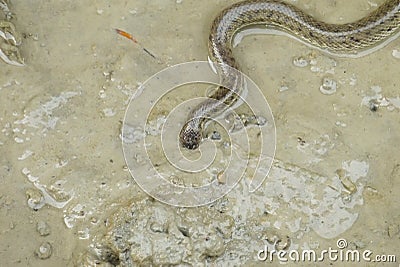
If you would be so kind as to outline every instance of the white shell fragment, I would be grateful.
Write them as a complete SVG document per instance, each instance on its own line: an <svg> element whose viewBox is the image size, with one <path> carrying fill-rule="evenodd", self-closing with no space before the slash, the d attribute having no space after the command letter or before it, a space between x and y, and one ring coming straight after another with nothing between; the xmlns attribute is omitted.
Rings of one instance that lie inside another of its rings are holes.
<svg viewBox="0 0 400 267"><path fill-rule="evenodd" d="M395 58L400 59L400 51L396 49L395 48L392 52L392 56Z"/></svg>
<svg viewBox="0 0 400 267"><path fill-rule="evenodd" d="M309 63L308 62L304 57L298 57L293 59L293 64L297 67L304 67L308 66Z"/></svg>
<svg viewBox="0 0 400 267"><path fill-rule="evenodd" d="M320 87L320 92L323 94L327 95L331 95L335 93L337 89L337 82L330 78L326 77L322 79L322 84Z"/></svg>
<svg viewBox="0 0 400 267"><path fill-rule="evenodd" d="M49 242L45 242L41 244L39 248L35 251L35 255L40 259L47 259L51 256L52 252L52 247L50 243Z"/></svg>
<svg viewBox="0 0 400 267"><path fill-rule="evenodd" d="M18 47L22 44L21 38L15 27L13 23L9 21L12 17L12 13L9 10L6 1L0 1L0 8L5 14L7 20L0 20L0 58L5 62L11 65L18 66L24 66L24 60L21 56Z"/></svg>
<svg viewBox="0 0 400 267"><path fill-rule="evenodd" d="M46 223L48 222L43 221L39 221L37 224L36 231L37 229L37 231L40 235L41 236L46 236L50 234L51 232L50 226Z"/></svg>

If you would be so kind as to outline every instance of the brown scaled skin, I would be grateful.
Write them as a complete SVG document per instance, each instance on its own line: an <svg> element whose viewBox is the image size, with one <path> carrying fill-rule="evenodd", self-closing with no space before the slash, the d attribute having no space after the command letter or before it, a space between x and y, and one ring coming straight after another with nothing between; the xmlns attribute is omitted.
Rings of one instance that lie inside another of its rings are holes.
<svg viewBox="0 0 400 267"><path fill-rule="evenodd" d="M208 45L209 49L209 58L217 67L224 86L220 86L212 96L207 100L194 107L180 133L180 142L182 146L191 149L197 149L202 139L203 125L210 117L218 115L236 102L243 88L242 78L236 73L232 73L232 69L239 69L232 52L232 40L235 34L245 27L253 25L265 25L289 34L309 45L332 54L353 57L359 56L379 44L385 44L399 34L400 24L400 0L387 0L380 6L365 17L350 23L340 24L332 24L317 20L291 4L278 0L246 0L235 4L223 10L215 19L212 24Z"/></svg>

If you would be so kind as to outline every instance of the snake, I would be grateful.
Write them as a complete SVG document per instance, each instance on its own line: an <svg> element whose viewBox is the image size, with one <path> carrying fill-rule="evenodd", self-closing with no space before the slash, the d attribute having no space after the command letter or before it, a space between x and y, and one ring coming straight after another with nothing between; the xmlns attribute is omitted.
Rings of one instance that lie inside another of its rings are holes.
<svg viewBox="0 0 400 267"><path fill-rule="evenodd" d="M373 52L373 47L383 46L397 38L400 33L400 0L387 0L366 16L356 21L340 24L333 24L318 20L292 4L277 0L247 0L233 4L221 11L213 21L208 40L208 50L210 62L217 67L221 83L207 99L200 103L191 110L179 133L180 144L185 148L194 150L198 148L203 139L204 125L211 118L216 116L237 102L243 89L243 77L231 69L239 70L239 66L233 55L233 41L235 36L246 28L254 26L264 26L274 31L288 35L312 47L330 54L342 56L357 57Z"/></svg>

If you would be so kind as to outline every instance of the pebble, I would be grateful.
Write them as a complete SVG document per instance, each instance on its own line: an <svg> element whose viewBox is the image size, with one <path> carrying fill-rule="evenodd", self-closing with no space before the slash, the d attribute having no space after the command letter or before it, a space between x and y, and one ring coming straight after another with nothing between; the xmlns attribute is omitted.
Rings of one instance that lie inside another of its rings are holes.
<svg viewBox="0 0 400 267"><path fill-rule="evenodd" d="M150 230L155 233L168 233L168 228L167 226L157 222L152 222L150 226Z"/></svg>
<svg viewBox="0 0 400 267"><path fill-rule="evenodd" d="M277 251L284 250L288 250L291 245L291 238L289 236L285 236L287 237L282 240L280 239L275 243L275 247Z"/></svg>
<svg viewBox="0 0 400 267"><path fill-rule="evenodd" d="M279 92L283 92L289 90L289 87L285 85L283 85L279 88Z"/></svg>
<svg viewBox="0 0 400 267"><path fill-rule="evenodd" d="M213 132L210 137L212 141L213 140L221 140L221 134L217 131L213 131Z"/></svg>
<svg viewBox="0 0 400 267"><path fill-rule="evenodd" d="M297 67L304 67L308 66L308 62L305 58L301 57L298 57L293 59L293 64Z"/></svg>
<svg viewBox="0 0 400 267"><path fill-rule="evenodd" d="M175 185L181 186L185 186L185 183L183 179L174 175L171 175L169 179L172 184Z"/></svg>
<svg viewBox="0 0 400 267"><path fill-rule="evenodd" d="M111 117L115 115L117 113L111 108L106 108L102 110L104 111L103 112L104 116L109 117Z"/></svg>
<svg viewBox="0 0 400 267"><path fill-rule="evenodd" d="M34 41L38 41L39 39L39 37L37 33L33 34L32 33L32 38Z"/></svg>
<svg viewBox="0 0 400 267"><path fill-rule="evenodd" d="M137 9L131 9L133 10L129 10L129 13L133 15L136 15L138 13Z"/></svg>
<svg viewBox="0 0 400 267"><path fill-rule="evenodd" d="M217 175L217 179L219 184L225 184L226 182L226 176L225 176L223 171L219 172Z"/></svg>
<svg viewBox="0 0 400 267"><path fill-rule="evenodd" d="M35 255L40 259L47 259L51 256L52 252L52 247L50 243L48 242L43 242L40 246L35 252Z"/></svg>
<svg viewBox="0 0 400 267"><path fill-rule="evenodd" d="M392 51L392 56L398 59L400 59L400 51L395 49Z"/></svg>
<svg viewBox="0 0 400 267"><path fill-rule="evenodd" d="M247 125L252 125L263 126L267 124L267 119L264 117L262 116L252 115L244 118L244 123L247 127Z"/></svg>
<svg viewBox="0 0 400 267"><path fill-rule="evenodd" d="M45 222L43 221L39 221L37 224L37 228L36 228L38 233L42 236L46 236L50 234L51 232L50 226Z"/></svg>
<svg viewBox="0 0 400 267"><path fill-rule="evenodd" d="M46 204L45 199L43 195L40 191L34 189L28 188L30 189L27 189L26 193L28 205L31 208L36 211L43 207Z"/></svg>
<svg viewBox="0 0 400 267"><path fill-rule="evenodd" d="M375 99L373 99L369 101L369 109L374 112L376 112L378 109L380 105L379 104Z"/></svg>
<svg viewBox="0 0 400 267"><path fill-rule="evenodd" d="M330 78L326 77L322 79L322 84L320 87L320 92L323 94L327 95L331 95L335 93L337 89L337 82Z"/></svg>

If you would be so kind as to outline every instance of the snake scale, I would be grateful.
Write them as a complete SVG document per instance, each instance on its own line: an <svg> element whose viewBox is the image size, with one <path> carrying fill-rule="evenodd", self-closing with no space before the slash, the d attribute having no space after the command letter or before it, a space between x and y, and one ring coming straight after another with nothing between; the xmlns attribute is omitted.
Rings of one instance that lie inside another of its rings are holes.
<svg viewBox="0 0 400 267"><path fill-rule="evenodd" d="M242 87L242 76L232 72L232 68L240 69L232 53L232 42L235 35L245 27L256 25L265 25L269 28L283 32L293 36L297 39L319 49L333 54L356 55L369 50L379 44L387 43L399 34L400 22L400 0L388 0L365 17L351 23L339 24L331 24L319 21L293 5L277 0L246 0L232 5L221 12L213 21L208 42L210 60L217 66L222 83L208 99L193 108L180 132L179 139L182 146L189 149L197 149L203 137L203 127L209 117L215 116L234 104L238 100Z"/></svg>

